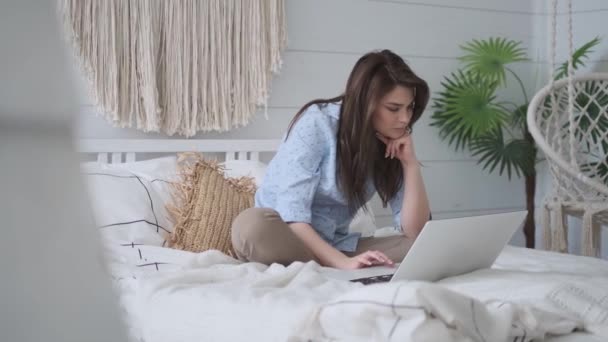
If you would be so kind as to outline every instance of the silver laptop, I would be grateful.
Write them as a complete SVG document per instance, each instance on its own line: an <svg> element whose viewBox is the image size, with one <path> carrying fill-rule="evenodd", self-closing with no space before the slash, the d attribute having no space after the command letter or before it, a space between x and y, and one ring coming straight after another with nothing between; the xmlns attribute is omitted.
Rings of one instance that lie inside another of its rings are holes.
<svg viewBox="0 0 608 342"><path fill-rule="evenodd" d="M459 275L485 268L491 267L496 259L517 229L521 227L527 214L527 210L515 212L441 220L428 221L406 256L394 273L358 278L350 280L367 284L390 281L416 280L433 282L447 277Z"/></svg>

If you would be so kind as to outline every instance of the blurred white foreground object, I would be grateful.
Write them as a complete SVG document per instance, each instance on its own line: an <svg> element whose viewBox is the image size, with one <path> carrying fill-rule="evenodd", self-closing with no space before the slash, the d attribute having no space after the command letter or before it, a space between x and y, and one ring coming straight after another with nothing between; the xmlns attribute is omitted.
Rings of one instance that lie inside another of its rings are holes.
<svg viewBox="0 0 608 342"><path fill-rule="evenodd" d="M105 264L80 177L77 155L72 147L71 126L78 109L78 96L73 86L65 46L60 34L54 1L15 1L2 2L0 13L0 158L0 229L2 233L0 299L0 341L41 341L55 342L72 341L127 341L126 330L119 314L117 297L112 291L109 277L105 272Z"/></svg>

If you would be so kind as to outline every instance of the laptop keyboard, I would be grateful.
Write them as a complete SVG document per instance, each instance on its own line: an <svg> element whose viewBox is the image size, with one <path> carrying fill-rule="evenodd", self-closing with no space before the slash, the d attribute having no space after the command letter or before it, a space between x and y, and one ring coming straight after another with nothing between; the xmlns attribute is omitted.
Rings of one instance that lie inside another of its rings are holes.
<svg viewBox="0 0 608 342"><path fill-rule="evenodd" d="M393 274L385 274L387 275L383 275L368 277L360 278L349 280L352 282L359 282L365 285L377 283L386 282L390 281L393 276Z"/></svg>

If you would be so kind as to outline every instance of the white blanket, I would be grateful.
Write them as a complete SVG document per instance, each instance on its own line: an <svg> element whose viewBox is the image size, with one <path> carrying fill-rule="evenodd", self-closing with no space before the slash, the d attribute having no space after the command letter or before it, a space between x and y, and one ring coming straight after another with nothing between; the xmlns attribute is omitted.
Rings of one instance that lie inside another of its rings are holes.
<svg viewBox="0 0 608 342"><path fill-rule="evenodd" d="M602 308L608 295L608 262L508 247L498 260L494 268L444 280L435 284L419 282L400 282L365 286L331 277L332 271L313 263L295 263L287 267L273 265L269 267L254 263L241 263L218 252L195 254L148 246L126 246L123 250L111 250L111 271L115 278L132 335L137 339L147 342L212 341L284 341L327 340L364 341L377 340L442 341L515 341L525 341L551 334L567 334L577 327L600 334L607 333L602 328ZM554 298L564 298L564 284L569 284L569 289L581 289L590 274L594 274L593 287L583 289L591 296L578 296L576 305L565 305L556 302ZM593 315L589 315L588 297L596 302Z"/></svg>
<svg viewBox="0 0 608 342"><path fill-rule="evenodd" d="M484 303L450 290L442 286L423 282L398 282L379 286L370 286L350 292L328 303L322 305L314 314L310 323L305 324L293 340L304 341L331 341L335 340L348 341L492 341L527 341L546 338L547 333L558 334L568 334L578 327L578 321L526 306L500 301L491 301Z"/></svg>
<svg viewBox="0 0 608 342"><path fill-rule="evenodd" d="M295 263L287 268L277 265L269 267L253 263L241 264L218 252L207 252L190 258L189 262L177 269L136 275L138 279L122 278L123 303L128 315L128 320L134 336L147 342L214 341L286 341L291 331L295 330L303 319L319 305L355 287L352 283L329 279L319 272L319 267L313 263Z"/></svg>

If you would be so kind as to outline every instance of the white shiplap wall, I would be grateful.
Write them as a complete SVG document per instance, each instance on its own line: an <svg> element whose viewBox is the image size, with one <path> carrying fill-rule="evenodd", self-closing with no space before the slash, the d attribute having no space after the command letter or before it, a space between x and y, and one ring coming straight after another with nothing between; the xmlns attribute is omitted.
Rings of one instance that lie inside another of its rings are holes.
<svg viewBox="0 0 608 342"><path fill-rule="evenodd" d="M443 0L410 1L390 0L286 0L289 46L284 55L284 67L273 82L267 121L261 113L246 127L222 134L199 134L195 138L280 138L293 115L300 106L312 98L334 96L341 92L349 72L360 55L372 49L389 48L403 56L417 73L428 81L432 91L438 91L442 77L458 67L459 45L473 38L486 38L490 36L502 36L521 41L530 52L531 61L516 65L515 69L527 85L529 97L544 80L546 65L546 27L547 10L543 0L517 0L511 1L463 0L459 1ZM431 109L429 108L416 128L414 137L418 156L426 166L423 171L435 219L520 209L524 207L524 181L517 179L509 181L503 176L486 174L467 153L456 153L437 137L437 130L428 126ZM145 134L132 129L114 128L95 115L95 109L85 100L79 127L81 138L160 138L160 134ZM388 212L376 203L374 208L379 226L391 223ZM519 89L515 87L503 96L522 102ZM523 238L518 234L513 242L521 245Z"/></svg>

